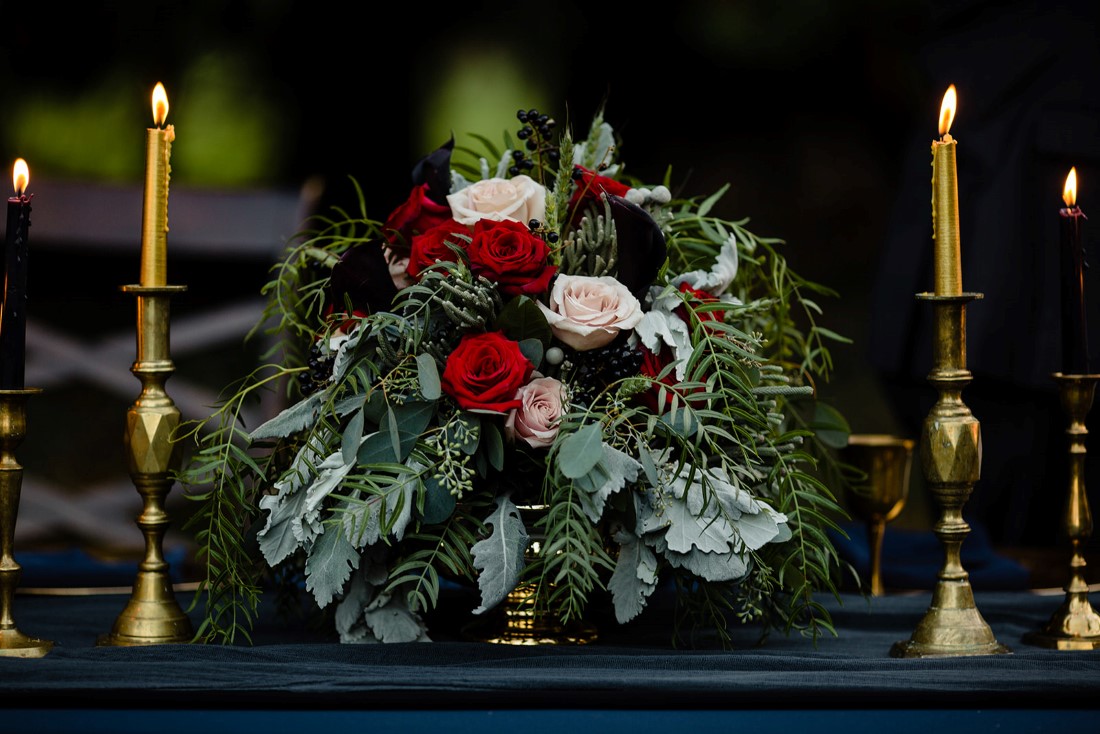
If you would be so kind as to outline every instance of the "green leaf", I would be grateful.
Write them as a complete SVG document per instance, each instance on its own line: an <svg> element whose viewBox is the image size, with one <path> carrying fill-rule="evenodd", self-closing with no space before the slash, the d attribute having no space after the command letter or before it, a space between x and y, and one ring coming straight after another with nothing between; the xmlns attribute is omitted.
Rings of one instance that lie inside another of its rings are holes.
<svg viewBox="0 0 1100 734"><path fill-rule="evenodd" d="M502 471L504 466L504 451L503 440L499 428L494 424L490 422L486 422L482 424L483 431L480 446L484 451L491 466L498 471Z"/></svg>
<svg viewBox="0 0 1100 734"><path fill-rule="evenodd" d="M529 339L537 339L545 348L551 344L552 332L545 317L535 301L527 296L520 295L514 298L506 304L497 317L495 326L500 330L510 339L519 342Z"/></svg>
<svg viewBox="0 0 1100 734"><path fill-rule="evenodd" d="M456 507L456 498L442 486L438 480L433 477L428 477L423 480L424 492L424 506L422 520L428 524L435 524L444 522L452 515Z"/></svg>
<svg viewBox="0 0 1100 734"><path fill-rule="evenodd" d="M810 426L821 441L829 447L838 449L846 446L851 432L850 426L844 416L835 408L821 401L816 401L814 409L814 416Z"/></svg>
<svg viewBox="0 0 1100 734"><path fill-rule="evenodd" d="M437 366L434 357L426 353L417 354L416 360L418 371L418 378L421 393L426 400L438 400L441 396L441 384Z"/></svg>
<svg viewBox="0 0 1100 734"><path fill-rule="evenodd" d="M531 363L537 369L540 367L544 353L544 345L539 339L524 339L519 342L519 348L521 352Z"/></svg>
<svg viewBox="0 0 1100 734"><path fill-rule="evenodd" d="M590 423L579 429L562 440L558 456L558 462L559 468L564 476L573 479L583 476L589 472L603 456L601 423Z"/></svg>
<svg viewBox="0 0 1100 734"><path fill-rule="evenodd" d="M350 464L355 460L362 440L364 428L364 410L359 410L353 416L349 422L342 436L342 442L341 449L344 462Z"/></svg>

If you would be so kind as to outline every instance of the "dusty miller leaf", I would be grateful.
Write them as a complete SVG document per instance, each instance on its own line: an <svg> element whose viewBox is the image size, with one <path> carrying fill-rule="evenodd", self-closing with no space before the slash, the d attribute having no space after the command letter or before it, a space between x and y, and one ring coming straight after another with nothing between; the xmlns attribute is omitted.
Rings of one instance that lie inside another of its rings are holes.
<svg viewBox="0 0 1100 734"><path fill-rule="evenodd" d="M593 523L598 523L603 514L607 499L614 493L622 489L626 484L637 480L642 464L630 456L610 446L602 444L603 455L594 467L586 474L574 480L574 485L583 491L578 495L582 509Z"/></svg>
<svg viewBox="0 0 1100 734"><path fill-rule="evenodd" d="M319 607L325 608L341 590L355 568L359 565L360 555L347 538L340 525L328 525L326 529L314 543L310 550L305 566L306 580L306 591L312 591Z"/></svg>
<svg viewBox="0 0 1100 734"><path fill-rule="evenodd" d="M318 392L285 409L255 429L250 435L251 441L273 438L284 438L313 425L317 418L324 396L324 392Z"/></svg>
<svg viewBox="0 0 1100 734"><path fill-rule="evenodd" d="M611 593L616 619L621 624L628 622L641 613L657 584L657 558L651 549L644 544L635 536L623 533L618 536L626 541L621 543L617 563L607 586Z"/></svg>
<svg viewBox="0 0 1100 734"><path fill-rule="evenodd" d="M527 547L529 538L518 509L508 496L501 496L496 499L497 508L485 521L494 528L491 535L472 546L473 566L479 570L478 583L481 594L481 605L472 613L480 614L497 605L516 587L524 565L524 553Z"/></svg>

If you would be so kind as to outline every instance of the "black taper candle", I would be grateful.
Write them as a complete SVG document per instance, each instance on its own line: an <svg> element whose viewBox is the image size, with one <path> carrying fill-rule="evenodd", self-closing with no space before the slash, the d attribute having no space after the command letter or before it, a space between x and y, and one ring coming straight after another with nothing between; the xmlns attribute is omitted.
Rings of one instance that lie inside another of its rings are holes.
<svg viewBox="0 0 1100 734"><path fill-rule="evenodd" d="M3 275L3 300L0 312L0 389L24 389L25 359L26 311L27 297L28 231L30 224L31 198L20 192L15 196L8 199Z"/></svg>

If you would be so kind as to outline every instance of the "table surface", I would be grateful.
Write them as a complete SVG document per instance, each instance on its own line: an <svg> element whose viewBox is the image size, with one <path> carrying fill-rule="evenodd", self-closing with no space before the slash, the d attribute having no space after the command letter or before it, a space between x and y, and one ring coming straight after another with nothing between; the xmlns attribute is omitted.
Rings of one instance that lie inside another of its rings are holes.
<svg viewBox="0 0 1100 734"><path fill-rule="evenodd" d="M16 595L13 614L19 631L56 643L46 657L35 659L0 658L0 732L38 734L216 733L333 731L485 733L491 731L557 734L593 731L656 734L706 730L826 734L887 729L893 734L1095 732L1100 699L1100 651L1057 651L1025 644L1022 637L1044 625L1065 599L1062 593L974 592L978 610L1008 654L917 659L892 658L888 652L895 642L908 640L931 602L931 591L868 597L850 594L822 599L832 616L838 635L812 640L773 634L761 645L756 627L734 629L736 649L677 649L670 644L668 611L655 598L641 618L625 626L599 616L599 640L584 646L514 646L465 641L459 633L477 597L447 597L433 618L433 642L398 644L339 644L329 629L288 622L267 610L255 626L252 645L175 644L128 647L96 646L127 603L127 592L80 596ZM190 602L190 592L177 594L184 607Z"/></svg>
<svg viewBox="0 0 1100 734"><path fill-rule="evenodd" d="M25 634L54 641L54 648L41 659L0 658L0 699L5 706L69 708L115 706L174 707L186 702L224 709L320 707L341 709L684 708L701 709L756 708L1095 708L1100 701L1100 651L1057 651L1025 644L1022 636L1041 627L1059 607L1065 595L1024 592L975 592L976 605L997 639L1011 650L1008 654L915 659L892 658L891 645L909 638L931 601L930 591L874 597L851 595L825 599L838 633L814 641L776 633L757 646L758 630L751 627L734 629L737 649L677 649L670 644L669 628L658 607L629 625L600 625L600 639L587 646L514 646L465 641L438 618L457 623L468 609L440 607L433 642L400 644L338 644L328 630L290 623L268 613L256 625L253 645L174 644L131 647L96 646L97 637L109 630L128 599L123 593L74 596L16 595L14 610L15 625ZM190 595L180 593L184 607Z"/></svg>

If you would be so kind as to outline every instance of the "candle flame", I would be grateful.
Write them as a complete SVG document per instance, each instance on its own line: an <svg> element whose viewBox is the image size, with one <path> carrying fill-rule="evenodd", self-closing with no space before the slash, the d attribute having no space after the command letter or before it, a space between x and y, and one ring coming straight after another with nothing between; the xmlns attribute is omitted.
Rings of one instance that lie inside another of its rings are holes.
<svg viewBox="0 0 1100 734"><path fill-rule="evenodd" d="M24 194L29 183L29 167L24 159L18 158L15 162L13 168L13 183L16 194L21 197Z"/></svg>
<svg viewBox="0 0 1100 734"><path fill-rule="evenodd" d="M168 114L169 106L166 91L162 83L158 82L155 87L152 94L152 111L154 122L157 127L161 127L165 122Z"/></svg>
<svg viewBox="0 0 1100 734"><path fill-rule="evenodd" d="M1063 192L1063 200L1068 207L1072 207L1076 204L1077 192L1077 179L1075 167L1072 167L1066 179Z"/></svg>
<svg viewBox="0 0 1100 734"><path fill-rule="evenodd" d="M955 116L957 101L956 88L954 84L951 84L945 93L942 101L939 119L939 134L942 136L948 133Z"/></svg>

